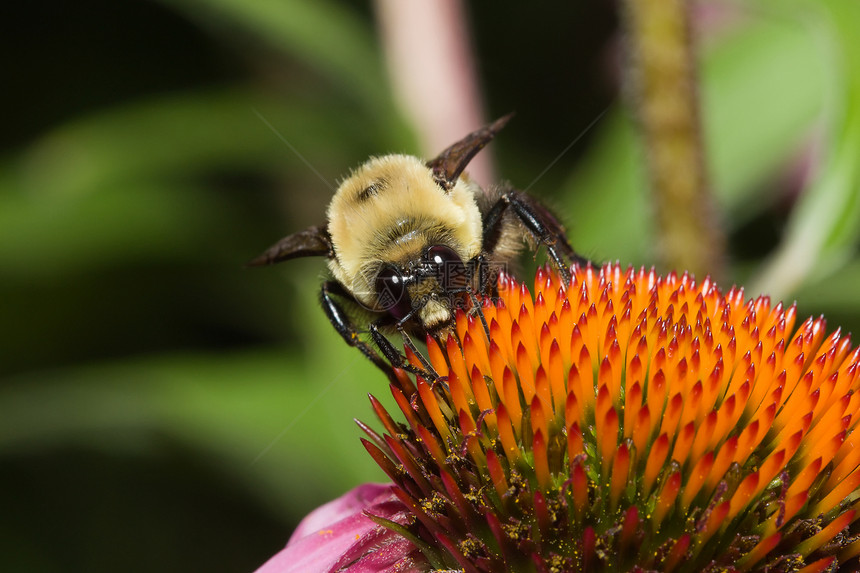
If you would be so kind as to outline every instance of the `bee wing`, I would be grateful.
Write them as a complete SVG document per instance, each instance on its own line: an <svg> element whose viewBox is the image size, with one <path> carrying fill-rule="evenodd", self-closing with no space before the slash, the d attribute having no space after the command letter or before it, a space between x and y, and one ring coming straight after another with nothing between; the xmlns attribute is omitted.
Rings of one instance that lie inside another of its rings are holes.
<svg viewBox="0 0 860 573"><path fill-rule="evenodd" d="M301 231L297 232L282 239L246 265L254 267L270 265L295 258L311 256L324 256L331 259L334 255L334 250L326 226L313 226Z"/></svg>
<svg viewBox="0 0 860 573"><path fill-rule="evenodd" d="M426 166L432 170L434 179L446 191L452 189L460 175L474 156L490 142L512 117L513 112L480 129L469 134L443 151L434 159L427 161Z"/></svg>

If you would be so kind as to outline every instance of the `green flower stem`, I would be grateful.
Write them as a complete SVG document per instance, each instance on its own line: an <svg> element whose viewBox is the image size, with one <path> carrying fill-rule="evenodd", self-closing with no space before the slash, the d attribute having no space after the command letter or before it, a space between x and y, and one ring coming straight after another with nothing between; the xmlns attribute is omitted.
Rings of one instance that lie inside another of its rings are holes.
<svg viewBox="0 0 860 573"><path fill-rule="evenodd" d="M623 25L627 47L627 92L638 117L641 135L646 152L659 229L659 239L665 262L670 268L691 270L702 277L706 274L719 275L723 265L725 240L711 204L706 175L696 81L696 65L692 47L689 10L689 3L682 0L627 0L623 2Z"/></svg>

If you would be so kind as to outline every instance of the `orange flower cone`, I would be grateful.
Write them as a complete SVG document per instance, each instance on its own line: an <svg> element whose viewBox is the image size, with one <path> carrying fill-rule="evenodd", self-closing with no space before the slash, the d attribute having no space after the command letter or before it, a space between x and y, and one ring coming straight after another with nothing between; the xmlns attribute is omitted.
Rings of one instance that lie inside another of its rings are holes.
<svg viewBox="0 0 860 573"><path fill-rule="evenodd" d="M381 435L362 424L369 437L364 446L396 484L395 493L414 516L410 524L389 524L420 548L433 567L477 572L646 571L710 572L735 571L857 571L860 453L854 432L860 406L859 353L839 331L826 335L824 318L806 320L795 330L796 310L763 298L745 301L742 288L722 294L710 280L610 266L575 268L566 289L552 270L540 269L535 280L535 295L509 277L500 277L498 301L484 301L481 312L459 313L455 335L440 343L428 337L428 358L435 371L414 378L400 372L400 385L390 387L406 423L394 421L375 398L371 401L385 431Z"/></svg>

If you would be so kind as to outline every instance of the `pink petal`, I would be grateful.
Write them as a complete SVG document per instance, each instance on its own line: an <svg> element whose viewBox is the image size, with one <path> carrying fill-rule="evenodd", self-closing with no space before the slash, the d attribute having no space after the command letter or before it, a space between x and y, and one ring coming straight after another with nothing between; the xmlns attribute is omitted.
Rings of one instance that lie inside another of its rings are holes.
<svg viewBox="0 0 860 573"><path fill-rule="evenodd" d="M402 524L407 524L412 517L393 493L391 484L364 484L313 511L299 524L285 548L261 567L256 573L306 573L348 571L352 573L419 573L430 569L422 555L408 540L386 528L379 526L366 516L365 512Z"/></svg>

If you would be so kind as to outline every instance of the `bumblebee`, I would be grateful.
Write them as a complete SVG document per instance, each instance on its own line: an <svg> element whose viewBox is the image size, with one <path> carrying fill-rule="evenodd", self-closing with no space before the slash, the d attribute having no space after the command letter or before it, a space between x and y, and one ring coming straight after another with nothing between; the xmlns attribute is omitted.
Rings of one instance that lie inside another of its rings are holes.
<svg viewBox="0 0 860 573"><path fill-rule="evenodd" d="M478 299L493 295L499 274L522 248L525 238L532 246L543 245L564 279L569 282L569 262L587 263L573 251L558 219L529 195L503 184L486 192L463 172L471 159L486 146L510 119L510 114L466 136L427 162L409 155L389 155L372 158L350 174L337 189L327 211L327 222L287 236L248 264L260 267L304 256L324 256L334 279L323 282L319 299L329 320L347 344L357 348L391 378L393 374L392 366L413 369L380 330L397 331L414 351L410 336L429 335L443 340L452 329L457 308L472 309L480 315L488 334ZM354 310L357 305L370 313L369 332L374 343L385 358L364 339L347 309Z"/></svg>

